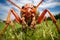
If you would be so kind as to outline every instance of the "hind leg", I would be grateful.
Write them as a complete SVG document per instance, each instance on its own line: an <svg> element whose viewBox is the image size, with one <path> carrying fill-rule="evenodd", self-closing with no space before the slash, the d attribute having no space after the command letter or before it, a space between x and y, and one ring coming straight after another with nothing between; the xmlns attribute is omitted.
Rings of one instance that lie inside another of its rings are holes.
<svg viewBox="0 0 60 40"><path fill-rule="evenodd" d="M21 20L17 13L12 9L8 12L8 14L5 26L3 30L3 32L5 32L9 24L10 24L12 28L16 28L14 26L14 24L10 19L11 11L12 13L18 21L19 24Z"/></svg>
<svg viewBox="0 0 60 40"><path fill-rule="evenodd" d="M55 18L52 14L48 9L45 9L39 17L37 22L40 23L44 20L44 17L47 12L48 12L48 13L50 16L54 24L55 24L58 31L60 34L60 29L57 22Z"/></svg>

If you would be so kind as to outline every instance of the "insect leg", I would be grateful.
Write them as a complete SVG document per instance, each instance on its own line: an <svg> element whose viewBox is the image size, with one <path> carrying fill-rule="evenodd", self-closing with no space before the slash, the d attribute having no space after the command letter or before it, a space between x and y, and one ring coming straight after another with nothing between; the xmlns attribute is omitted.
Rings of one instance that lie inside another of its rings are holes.
<svg viewBox="0 0 60 40"><path fill-rule="evenodd" d="M13 21L12 23L10 19L11 11L12 13L15 17L19 24L21 20L17 13L12 9L8 12L8 14L5 27L4 26L3 32L5 32L10 22L11 27L14 27Z"/></svg>
<svg viewBox="0 0 60 40"><path fill-rule="evenodd" d="M48 9L45 9L39 17L37 22L40 23L44 20L44 17L47 11L50 16L54 24L55 24L58 31L60 34L60 29L57 22L55 18L52 14Z"/></svg>
<svg viewBox="0 0 60 40"><path fill-rule="evenodd" d="M4 27L3 32L5 33L6 30L10 22L10 17L11 11L9 11L8 14L5 26Z"/></svg>

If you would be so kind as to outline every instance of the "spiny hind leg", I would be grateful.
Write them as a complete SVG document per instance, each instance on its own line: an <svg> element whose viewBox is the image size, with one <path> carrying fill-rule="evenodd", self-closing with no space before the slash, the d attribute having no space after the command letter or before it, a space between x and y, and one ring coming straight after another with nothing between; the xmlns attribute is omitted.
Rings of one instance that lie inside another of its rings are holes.
<svg viewBox="0 0 60 40"><path fill-rule="evenodd" d="M54 24L55 24L58 31L60 34L60 29L57 22L55 18L52 14L48 9L45 9L39 17L37 23L41 23L44 19L44 17L47 11L50 16Z"/></svg>
<svg viewBox="0 0 60 40"><path fill-rule="evenodd" d="M16 12L12 9L8 12L8 14L5 26L3 30L3 32L5 32L9 24L10 24L12 28L15 28L13 23L10 19L11 11L12 13L15 17L17 20L19 24L20 22L20 18Z"/></svg>
<svg viewBox="0 0 60 40"><path fill-rule="evenodd" d="M11 11L9 11L8 14L6 21L6 23L4 27L3 32L5 33L6 30L10 22L10 15Z"/></svg>

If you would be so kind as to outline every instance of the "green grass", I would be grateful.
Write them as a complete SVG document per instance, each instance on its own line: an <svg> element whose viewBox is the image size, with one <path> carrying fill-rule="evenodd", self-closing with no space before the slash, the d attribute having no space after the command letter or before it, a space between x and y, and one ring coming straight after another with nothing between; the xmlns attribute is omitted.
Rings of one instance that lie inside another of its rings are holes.
<svg viewBox="0 0 60 40"><path fill-rule="evenodd" d="M42 24L37 24L37 28L35 29L33 30L35 31L33 31L28 28L27 27L24 33L21 28L22 28L22 25L20 24L15 23L16 28L15 26L16 30L14 31L12 30L10 26L10 24L8 27L6 31L3 35L0 35L0 40L60 40L60 35L57 30L55 26L52 22L53 21L48 21L48 25L47 27L45 22L40 23ZM2 32L2 30L4 27L5 23L0 23L0 32ZM57 20L58 24L60 24L60 20L59 19ZM60 25L59 26L60 28ZM25 32L26 32L26 33L25 34Z"/></svg>

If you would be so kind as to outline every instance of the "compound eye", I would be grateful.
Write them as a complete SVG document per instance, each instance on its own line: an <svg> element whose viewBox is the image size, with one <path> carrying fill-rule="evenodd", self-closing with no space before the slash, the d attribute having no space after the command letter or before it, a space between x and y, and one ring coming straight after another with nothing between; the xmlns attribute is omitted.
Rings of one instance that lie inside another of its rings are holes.
<svg viewBox="0 0 60 40"><path fill-rule="evenodd" d="M31 6L31 9L35 9L36 7L37 6L33 6L32 8Z"/></svg>
<svg viewBox="0 0 60 40"><path fill-rule="evenodd" d="M32 6L35 8L36 8L36 6Z"/></svg>
<svg viewBox="0 0 60 40"><path fill-rule="evenodd" d="M25 6L22 6L22 10L24 7Z"/></svg>
<svg viewBox="0 0 60 40"><path fill-rule="evenodd" d="M32 7L31 9L33 9Z"/></svg>

